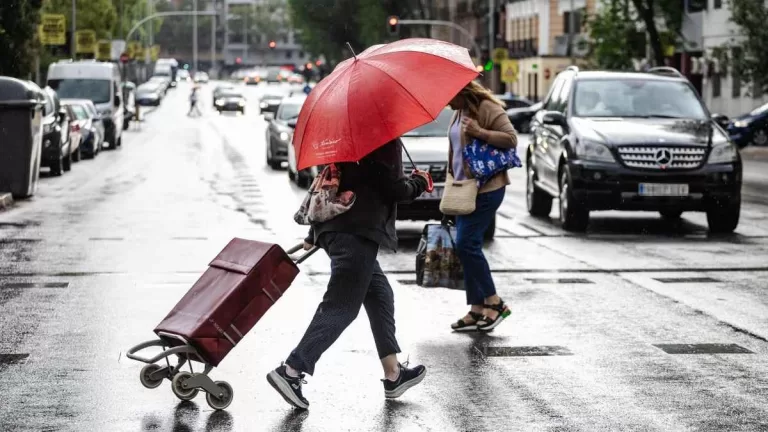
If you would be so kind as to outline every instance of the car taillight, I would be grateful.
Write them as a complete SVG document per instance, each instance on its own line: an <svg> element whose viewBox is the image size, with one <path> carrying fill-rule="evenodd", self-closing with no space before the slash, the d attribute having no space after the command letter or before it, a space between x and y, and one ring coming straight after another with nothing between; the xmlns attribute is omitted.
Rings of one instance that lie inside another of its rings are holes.
<svg viewBox="0 0 768 432"><path fill-rule="evenodd" d="M73 125L71 128L72 131L75 132L79 132L80 130L80 126L78 125Z"/></svg>

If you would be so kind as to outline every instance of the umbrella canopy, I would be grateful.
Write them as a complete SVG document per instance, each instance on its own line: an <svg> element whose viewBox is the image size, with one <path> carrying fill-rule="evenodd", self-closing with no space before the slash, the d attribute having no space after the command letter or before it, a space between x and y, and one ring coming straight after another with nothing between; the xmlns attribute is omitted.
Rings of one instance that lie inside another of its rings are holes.
<svg viewBox="0 0 768 432"><path fill-rule="evenodd" d="M358 161L382 145L417 127L434 120L453 97L478 74L466 48L433 39L405 39L390 44L372 46L360 54L339 64L329 76L316 85L304 103L297 122L293 141L298 169L338 162Z"/></svg>

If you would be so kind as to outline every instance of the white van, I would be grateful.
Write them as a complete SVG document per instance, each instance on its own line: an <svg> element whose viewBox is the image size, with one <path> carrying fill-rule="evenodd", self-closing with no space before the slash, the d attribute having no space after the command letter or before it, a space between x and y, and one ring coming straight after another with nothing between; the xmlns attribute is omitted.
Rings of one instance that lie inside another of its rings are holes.
<svg viewBox="0 0 768 432"><path fill-rule="evenodd" d="M122 144L121 138L123 129L124 115L124 107L121 90L122 85L119 67L115 64L107 62L99 62L91 60L77 61L66 60L54 63L49 66L47 80L48 86L55 90L61 99L90 99L96 107L103 122L105 130L105 141L109 143L109 147L114 149Z"/></svg>

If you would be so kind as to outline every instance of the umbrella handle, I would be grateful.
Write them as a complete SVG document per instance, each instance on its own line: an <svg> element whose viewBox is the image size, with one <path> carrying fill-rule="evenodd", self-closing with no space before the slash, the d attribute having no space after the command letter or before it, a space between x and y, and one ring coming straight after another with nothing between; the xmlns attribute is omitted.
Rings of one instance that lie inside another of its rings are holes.
<svg viewBox="0 0 768 432"><path fill-rule="evenodd" d="M432 192L434 188L434 184L430 173L428 171L426 172L425 172L427 179L428 184L427 187L426 192L430 193ZM401 148L402 148L411 164L414 171L419 171L412 159L405 146L401 143Z"/></svg>
<svg viewBox="0 0 768 432"><path fill-rule="evenodd" d="M417 168L410 155L403 143L401 141L401 147L405 153L412 166L413 170L417 170Z"/></svg>

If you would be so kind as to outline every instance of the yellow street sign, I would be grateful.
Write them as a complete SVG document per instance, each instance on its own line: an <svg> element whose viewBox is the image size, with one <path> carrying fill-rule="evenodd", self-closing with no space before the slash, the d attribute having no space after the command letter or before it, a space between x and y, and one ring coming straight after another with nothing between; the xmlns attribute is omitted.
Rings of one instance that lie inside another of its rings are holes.
<svg viewBox="0 0 768 432"><path fill-rule="evenodd" d="M506 83L513 83L518 80L519 70L519 65L517 60L501 60L501 80Z"/></svg>
<svg viewBox="0 0 768 432"><path fill-rule="evenodd" d="M145 60L145 50L143 46L141 44L137 44L134 48L134 59L141 61Z"/></svg>
<svg viewBox="0 0 768 432"><path fill-rule="evenodd" d="M134 41L129 41L127 47L127 54L133 59L139 59L139 52L142 48L140 42Z"/></svg>
<svg viewBox="0 0 768 432"><path fill-rule="evenodd" d="M109 61L111 58L111 45L112 45L110 40L99 40L97 46L97 59L100 60Z"/></svg>
<svg viewBox="0 0 768 432"><path fill-rule="evenodd" d="M39 26L39 30L40 40L42 45L66 45L66 19L65 15L51 14L43 14L41 18L41 23Z"/></svg>
<svg viewBox="0 0 768 432"><path fill-rule="evenodd" d="M96 54L97 43L95 31L91 30L80 30L75 33L76 45L76 53L91 54Z"/></svg>
<svg viewBox="0 0 768 432"><path fill-rule="evenodd" d="M151 59L153 62L158 60L160 52L160 46L158 45L153 45L151 48Z"/></svg>
<svg viewBox="0 0 768 432"><path fill-rule="evenodd" d="M508 59L508 50L505 48L496 48L493 52L493 59L494 63L498 64L502 62L503 61Z"/></svg>

